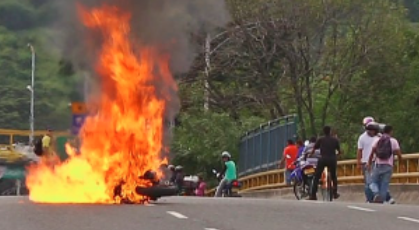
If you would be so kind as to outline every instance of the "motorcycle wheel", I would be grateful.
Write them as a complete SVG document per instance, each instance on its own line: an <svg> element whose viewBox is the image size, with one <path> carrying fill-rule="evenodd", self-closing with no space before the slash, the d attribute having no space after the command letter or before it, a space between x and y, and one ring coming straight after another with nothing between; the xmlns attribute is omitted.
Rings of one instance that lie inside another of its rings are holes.
<svg viewBox="0 0 419 230"><path fill-rule="evenodd" d="M243 197L241 195L235 192L236 193L232 193L230 197Z"/></svg>
<svg viewBox="0 0 419 230"><path fill-rule="evenodd" d="M307 185L306 183L307 191L307 195L310 195L313 183L314 178L314 174L310 175L308 175L307 180Z"/></svg>
<svg viewBox="0 0 419 230"><path fill-rule="evenodd" d="M137 187L136 190L137 194L146 196L151 197L156 197L156 198L164 196L174 196L177 194L178 190L176 187L172 186L166 187L168 186L155 186L151 187Z"/></svg>
<svg viewBox="0 0 419 230"><path fill-rule="evenodd" d="M302 181L300 181L294 180L293 183L293 191L295 196L297 200L301 200L302 198L301 190L305 188L303 188L304 184Z"/></svg>

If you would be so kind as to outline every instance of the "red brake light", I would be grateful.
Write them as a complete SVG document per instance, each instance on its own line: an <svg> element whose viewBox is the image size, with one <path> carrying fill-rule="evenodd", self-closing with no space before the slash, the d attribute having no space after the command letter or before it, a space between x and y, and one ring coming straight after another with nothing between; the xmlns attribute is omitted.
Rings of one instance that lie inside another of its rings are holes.
<svg viewBox="0 0 419 230"><path fill-rule="evenodd" d="M239 185L238 181L234 181L233 184L233 186L238 186Z"/></svg>

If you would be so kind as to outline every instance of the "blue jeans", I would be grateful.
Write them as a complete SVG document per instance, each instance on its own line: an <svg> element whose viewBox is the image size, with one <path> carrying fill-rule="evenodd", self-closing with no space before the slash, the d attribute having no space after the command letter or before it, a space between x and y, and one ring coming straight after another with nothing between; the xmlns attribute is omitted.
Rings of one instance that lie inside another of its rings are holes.
<svg viewBox="0 0 419 230"><path fill-rule="evenodd" d="M370 188L374 195L378 195L383 199L387 198L387 195L393 171L393 167L391 165L379 164L377 165L376 165L372 171Z"/></svg>
<svg viewBox="0 0 419 230"><path fill-rule="evenodd" d="M374 197L374 195L370 188L371 180L371 174L368 170L366 164L364 164L362 165L362 169L364 180L364 191L366 198L366 199L368 202L372 202Z"/></svg>
<svg viewBox="0 0 419 230"><path fill-rule="evenodd" d="M291 174L293 171L294 170L286 169L285 170L285 179L286 183L288 186L291 185Z"/></svg>
<svg viewBox="0 0 419 230"><path fill-rule="evenodd" d="M374 197L374 193L372 192L370 188L370 184L372 183L371 173L369 172L368 171L366 164L362 164L362 170L364 178L364 191L366 198L367 202L372 202ZM385 199L386 201L390 201L391 197L392 198L389 191L388 190ZM375 163L374 165L373 163L373 169L374 167Z"/></svg>

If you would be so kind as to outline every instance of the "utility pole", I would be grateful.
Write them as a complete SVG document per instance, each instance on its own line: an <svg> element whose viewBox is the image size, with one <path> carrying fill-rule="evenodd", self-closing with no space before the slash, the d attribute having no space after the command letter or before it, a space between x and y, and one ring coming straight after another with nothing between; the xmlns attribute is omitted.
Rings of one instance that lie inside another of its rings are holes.
<svg viewBox="0 0 419 230"><path fill-rule="evenodd" d="M35 79L35 61L36 55L34 47L30 44L28 44L29 49L30 48L32 55L32 68L31 81L31 85L27 86L28 89L31 93L30 112L30 135L29 139L30 145L33 144L34 136L34 100L35 94L34 96L35 87L34 89Z"/></svg>
<svg viewBox="0 0 419 230"><path fill-rule="evenodd" d="M209 88L209 76L211 69L210 57L211 53L211 38L209 33L207 33L205 44L205 60L206 66L205 71L204 90L204 110L207 111L209 110L209 106L210 98L209 93L210 95Z"/></svg>
<svg viewBox="0 0 419 230"><path fill-rule="evenodd" d="M83 89L84 87L83 94L84 94L83 97L85 103L87 102L89 93L89 75L87 71L84 75L84 82Z"/></svg>

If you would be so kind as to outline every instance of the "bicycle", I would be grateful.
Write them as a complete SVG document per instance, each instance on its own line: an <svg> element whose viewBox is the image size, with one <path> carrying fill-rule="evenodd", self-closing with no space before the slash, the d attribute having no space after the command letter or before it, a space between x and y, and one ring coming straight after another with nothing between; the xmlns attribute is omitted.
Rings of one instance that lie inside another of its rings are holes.
<svg viewBox="0 0 419 230"><path fill-rule="evenodd" d="M331 175L330 171L328 167L325 167L322 176L324 175L324 178L322 178L322 194L323 201L332 202L334 197L333 189L333 185L332 180L330 175Z"/></svg>

